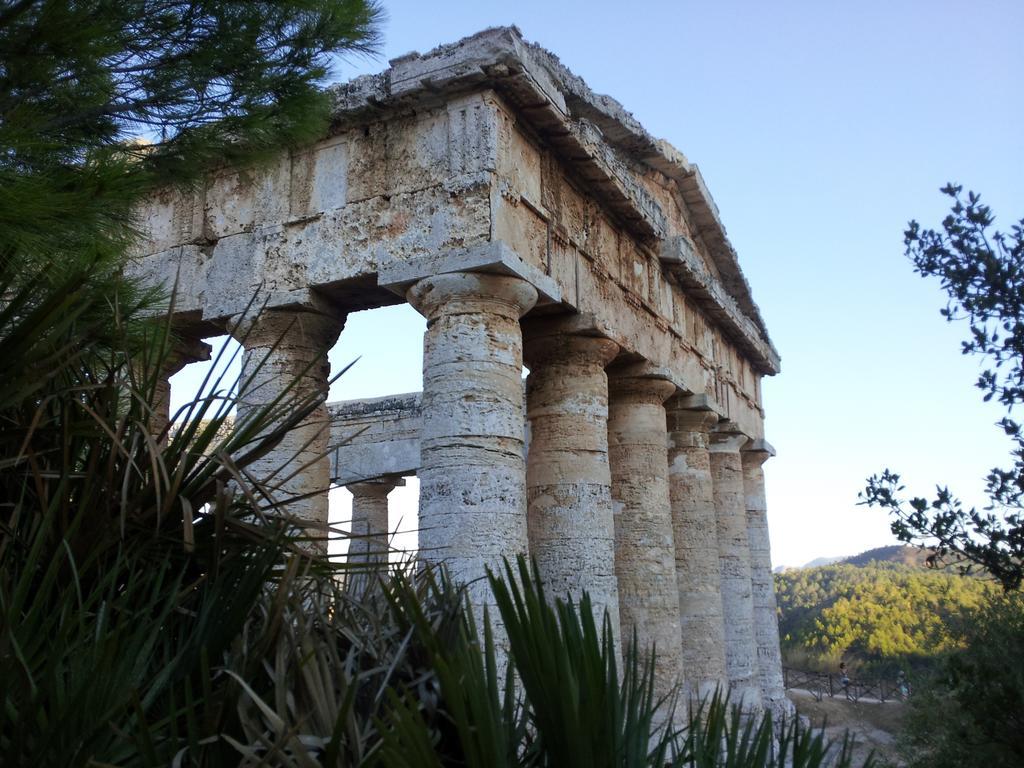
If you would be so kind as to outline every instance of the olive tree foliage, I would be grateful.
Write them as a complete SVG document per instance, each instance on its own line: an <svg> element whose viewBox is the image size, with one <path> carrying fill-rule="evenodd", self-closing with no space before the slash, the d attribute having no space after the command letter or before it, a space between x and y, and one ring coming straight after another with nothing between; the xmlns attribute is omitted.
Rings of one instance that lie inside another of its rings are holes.
<svg viewBox="0 0 1024 768"><path fill-rule="evenodd" d="M905 501L900 476L888 469L870 478L861 496L865 504L882 507L890 512L892 532L902 541L935 548L930 564L956 563L966 572L979 569L997 579L1007 591L1019 589L1024 577L1024 431L1013 410L1024 401L1024 219L1012 225L1009 232L993 231L994 215L974 191L964 196L961 185L948 184L941 191L954 201L949 215L943 221L941 230L924 229L914 220L905 232L906 254L912 259L915 270L924 277L938 277L949 298L942 315L950 322L967 321L970 337L962 343L962 354L982 357L986 364L976 383L986 401L998 401L1007 411L997 426L1010 439L1012 463L1006 468L992 468L985 481L990 503L982 509L968 508L946 487L940 485L933 500L917 497Z"/></svg>

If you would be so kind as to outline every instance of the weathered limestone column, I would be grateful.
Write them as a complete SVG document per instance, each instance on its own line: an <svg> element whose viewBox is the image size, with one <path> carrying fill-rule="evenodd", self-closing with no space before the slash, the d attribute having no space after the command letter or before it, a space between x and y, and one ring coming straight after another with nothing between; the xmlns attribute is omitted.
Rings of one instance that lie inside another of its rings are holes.
<svg viewBox="0 0 1024 768"><path fill-rule="evenodd" d="M329 375L328 351L336 341L344 324L344 316L335 316L309 308L293 309L267 309L254 318L243 318L232 332L244 348L239 388L238 423L272 403L272 424L280 423L291 410L291 404L315 398L320 403L304 420L286 434L272 451L250 464L245 470L271 498L283 505L280 510L302 521L314 539L313 549L326 550L331 459L327 456L330 424L325 404Z"/></svg>
<svg viewBox="0 0 1024 768"><path fill-rule="evenodd" d="M212 347L198 338L188 337L181 337L169 340L169 348L160 370L155 386L153 405L153 415L150 425L153 435L160 435L164 433L170 421L170 397L171 393L170 378L192 363L210 360Z"/></svg>
<svg viewBox="0 0 1024 768"><path fill-rule="evenodd" d="M677 391L674 384L657 375L636 371L634 365L609 374L609 449L615 529L615 569L619 591L621 632L624 643L629 643L635 631L641 652L653 646L656 652L654 677L655 695L660 698L673 692L683 680L682 640L680 630L680 607L675 566L675 551L669 493L665 401Z"/></svg>
<svg viewBox="0 0 1024 768"><path fill-rule="evenodd" d="M350 569L345 572L346 589L352 594L363 595L388 565L388 537L389 533L388 514L388 494L395 488L405 483L401 477L384 477L377 479L348 484L346 488L352 493L352 508L349 545L346 562Z"/></svg>
<svg viewBox="0 0 1024 768"><path fill-rule="evenodd" d="M689 696L699 699L713 695L716 688L727 689L722 597L716 515L709 451L709 430L718 420L717 414L692 396L677 396L667 401L669 487L672 514L677 584L679 594L683 665Z"/></svg>
<svg viewBox="0 0 1024 768"><path fill-rule="evenodd" d="M724 624L726 670L733 702L746 708L755 708L761 703L753 625L753 605L750 561L742 466L740 450L747 437L720 425L711 435L710 454L714 501L716 513Z"/></svg>
<svg viewBox="0 0 1024 768"><path fill-rule="evenodd" d="M470 584L470 596L478 610L494 601L484 577L486 567L500 568L502 556L511 559L527 550L522 372L522 337L518 319L536 303L538 293L531 284L517 277L465 272L438 275L420 280L407 291L408 301L429 320L424 340L420 483L419 556L427 562L445 562L456 581Z"/></svg>
<svg viewBox="0 0 1024 768"><path fill-rule="evenodd" d="M754 631L761 692L766 706L770 707L775 715L791 718L794 712L793 704L786 698L782 670L776 599L772 573L763 463L775 453L765 440L752 440L747 443L741 452L743 472L752 586Z"/></svg>
<svg viewBox="0 0 1024 768"><path fill-rule="evenodd" d="M389 534L388 511L388 495L397 487L404 485L404 479L399 477L384 477L382 478L349 484L345 487L352 493L352 513L350 527L350 539L347 560L350 564L379 564L388 562L388 538Z"/></svg>
<svg viewBox="0 0 1024 768"><path fill-rule="evenodd" d="M527 413L530 429L527 486L530 551L549 596L578 600L585 590L590 596L599 628L607 611L618 644L620 620L619 598L614 565L615 551L610 469L608 458L608 382L604 367L618 354L618 345L606 338L549 331L544 320L539 320L528 330L526 352L530 372L527 382Z"/></svg>

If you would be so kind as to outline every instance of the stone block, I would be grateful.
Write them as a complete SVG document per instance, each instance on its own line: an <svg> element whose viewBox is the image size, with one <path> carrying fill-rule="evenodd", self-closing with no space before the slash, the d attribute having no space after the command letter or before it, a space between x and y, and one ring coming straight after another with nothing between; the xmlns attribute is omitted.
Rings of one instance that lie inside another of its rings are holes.
<svg viewBox="0 0 1024 768"><path fill-rule="evenodd" d="M291 179L291 161L288 155L283 154L274 161L263 167L224 171L212 177L206 187L204 237L211 240L283 223L288 216Z"/></svg>
<svg viewBox="0 0 1024 768"><path fill-rule="evenodd" d="M419 393L362 400L328 403L327 408L331 423L331 479L335 484L344 485L389 475L412 475L418 472L420 465L421 406Z"/></svg>
<svg viewBox="0 0 1024 768"><path fill-rule="evenodd" d="M432 110L428 112L391 120L386 125L386 167L384 173L387 193L392 196L442 184L449 174L448 114L446 110Z"/></svg>
<svg viewBox="0 0 1024 768"><path fill-rule="evenodd" d="M156 253L129 261L125 270L127 275L141 280L146 284L160 288L169 296L174 292L174 309L177 314L190 314L201 313L205 294L208 284L208 263L199 245L181 245L166 251Z"/></svg>
<svg viewBox="0 0 1024 768"><path fill-rule="evenodd" d="M266 302L268 306L286 306L296 303L303 303L309 292L304 265L297 263L290 258L287 235L284 227L278 226L240 233L220 239L213 248L206 277L207 285L203 293L203 312L206 319L228 318L243 311L256 296L255 306Z"/></svg>
<svg viewBox="0 0 1024 768"><path fill-rule="evenodd" d="M508 194L517 202L522 198L537 209L543 206L541 183L542 154L538 147L520 131L516 127L514 117L502 109L498 116L498 173L509 183Z"/></svg>
<svg viewBox="0 0 1024 768"><path fill-rule="evenodd" d="M498 146L497 109L487 94L471 94L448 102L447 107L448 158L448 169L450 177L496 170L498 163Z"/></svg>
<svg viewBox="0 0 1024 768"><path fill-rule="evenodd" d="M386 145L388 132L387 122L381 121L374 121L352 129L348 133L350 143L349 152L348 197L349 202L356 202L384 195L388 190Z"/></svg>
<svg viewBox="0 0 1024 768"><path fill-rule="evenodd" d="M412 285L422 279L435 275L459 272L478 272L519 277L531 283L545 302L554 303L561 301L561 294L554 280L519 257L512 249L502 242L496 241L464 249L453 249L405 261L392 261L380 267L378 274L378 284L401 295Z"/></svg>
<svg viewBox="0 0 1024 768"><path fill-rule="evenodd" d="M140 240L132 246L132 254L141 256L171 250L179 246L191 244L203 236L203 212L204 190L200 185L194 188L168 188L159 191L143 202L134 214L141 233Z"/></svg>
<svg viewBox="0 0 1024 768"><path fill-rule="evenodd" d="M303 218L342 208L347 203L349 143L345 136L316 145L308 151L296 153L292 158L290 188L290 213L293 218Z"/></svg>
<svg viewBox="0 0 1024 768"><path fill-rule="evenodd" d="M548 263L552 237L551 226L547 213L528 204L525 199L518 195L507 179L499 178L491 193L491 207L494 239L504 242L528 263L546 272Z"/></svg>

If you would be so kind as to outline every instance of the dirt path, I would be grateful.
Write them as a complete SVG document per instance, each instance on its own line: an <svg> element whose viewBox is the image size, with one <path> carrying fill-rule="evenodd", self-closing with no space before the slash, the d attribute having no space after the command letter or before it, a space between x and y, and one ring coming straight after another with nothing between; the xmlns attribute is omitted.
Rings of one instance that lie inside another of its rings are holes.
<svg viewBox="0 0 1024 768"><path fill-rule="evenodd" d="M857 702L847 701L844 697L826 698L819 702L809 692L791 689L788 693L799 713L809 718L815 728L824 726L828 737L835 740L841 740L845 732L849 731L856 741L853 765L860 766L872 751L882 766L898 766L902 763L897 758L895 748L895 735L899 728L904 714L904 704L895 701L880 702L863 699Z"/></svg>

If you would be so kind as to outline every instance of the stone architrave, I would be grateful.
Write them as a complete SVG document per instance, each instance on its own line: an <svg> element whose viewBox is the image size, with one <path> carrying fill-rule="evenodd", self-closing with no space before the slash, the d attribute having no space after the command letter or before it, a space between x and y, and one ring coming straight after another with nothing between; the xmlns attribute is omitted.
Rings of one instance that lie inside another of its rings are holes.
<svg viewBox="0 0 1024 768"><path fill-rule="evenodd" d="M170 378L192 363L210 360L212 347L198 338L182 337L170 340L170 346L163 361L155 387L153 405L153 416L150 423L150 429L154 435L163 435L170 421L170 401L171 391Z"/></svg>
<svg viewBox="0 0 1024 768"><path fill-rule="evenodd" d="M325 404L329 379L328 352L337 340L344 324L344 317L311 308L293 308L289 310L265 310L254 318L241 318L232 331L244 349L239 383L238 424L243 425L248 418L269 407L270 429L291 413L297 404L319 402L309 415L284 435L273 449L244 468L275 509L302 521L313 539L312 548L321 551L326 549L328 518L328 490L330 486L330 459L328 452L330 421Z"/></svg>
<svg viewBox="0 0 1024 768"><path fill-rule="evenodd" d="M748 540L742 462L739 449L747 439L743 434L730 430L728 424L721 425L711 434L710 457L716 515L725 640L726 671L733 702L747 709L756 708L761 704L761 698L754 637L750 550Z"/></svg>
<svg viewBox="0 0 1024 768"><path fill-rule="evenodd" d="M767 459L774 455L774 450L763 440L748 441L741 453L743 472L752 586L754 634L761 692L765 703L778 716L793 717L793 704L786 698L782 669L776 599L772 574L764 474L762 466Z"/></svg>
<svg viewBox="0 0 1024 768"><path fill-rule="evenodd" d="M674 535L676 572L679 597L683 663L689 695L694 699L712 696L717 688L727 689L723 611L716 513L709 450L709 429L717 423L718 415L692 396L676 396L667 402L669 484Z"/></svg>
<svg viewBox="0 0 1024 768"><path fill-rule="evenodd" d="M511 559L527 552L522 365L522 335L518 319L536 303L538 291L522 278L481 273L457 272L422 279L407 290L408 302L429 320L424 339L419 522L420 558L428 562L444 562L454 580L469 585L469 593L478 613L494 601L485 578L486 568L500 569L503 557Z"/></svg>
<svg viewBox="0 0 1024 768"><path fill-rule="evenodd" d="M680 606L675 564L675 551L669 492L665 401L677 391L675 385L661 376L637 371L632 366L609 373L609 454L615 527L615 568L619 590L621 635L625 644L636 634L640 653L655 649L654 690L658 699L676 692L683 679L682 641L680 630Z"/></svg>
<svg viewBox="0 0 1024 768"><path fill-rule="evenodd" d="M542 320L533 324L527 336L526 355L530 371L527 381L527 411L530 433L527 485L530 551L549 596L578 600L584 591L589 594L599 628L606 612L618 643L620 612L615 566L614 529L608 449L608 380L604 369L620 349L615 343L602 337L549 331Z"/></svg>

